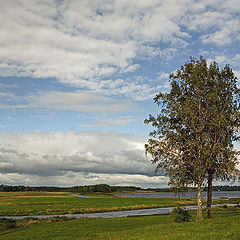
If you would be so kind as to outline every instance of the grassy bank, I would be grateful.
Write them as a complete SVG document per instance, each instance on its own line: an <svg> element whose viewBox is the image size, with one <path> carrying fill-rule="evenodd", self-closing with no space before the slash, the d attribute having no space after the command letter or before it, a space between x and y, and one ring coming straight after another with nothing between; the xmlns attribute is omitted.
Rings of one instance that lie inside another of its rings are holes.
<svg viewBox="0 0 240 240"><path fill-rule="evenodd" d="M36 192L12 192L8 193L4 192L0 192L0 215L4 216L11 215L30 215L53 214L82 213L100 212L111 211L127 210L151 208L162 207L196 205L196 199L181 199L171 198L167 199L153 198L122 198L109 195L99 195L91 196L91 198L84 198L74 197L68 193L58 193ZM223 200L214 201L214 203L239 203L240 199L232 199L231 201Z"/></svg>
<svg viewBox="0 0 240 240"><path fill-rule="evenodd" d="M96 197L86 198L73 197L70 193L55 193L33 192L16 192L14 193L0 193L0 215L4 216L11 215L30 215L53 214L80 213L100 212L109 211L127 210L136 209L153 208L158 207L177 206L192 205L196 204L195 199L178 199L170 198L172 199L149 198L124 198L116 197L108 195L97 195Z"/></svg>
<svg viewBox="0 0 240 240"><path fill-rule="evenodd" d="M79 240L83 239L88 240L107 240L114 239L123 240L127 239L132 240L161 240L198 239L210 239L214 240L225 239L240 239L240 234L239 230L240 226L240 213L239 209L228 208L224 209L215 210L212 219L201 222L196 221L185 223L175 223L170 215L149 216L141 217L135 217L112 219L96 219L54 220L37 221L35 220L22 221L18 222L18 227L13 229L7 230L0 232L0 240L41 240L45 239L64 240Z"/></svg>

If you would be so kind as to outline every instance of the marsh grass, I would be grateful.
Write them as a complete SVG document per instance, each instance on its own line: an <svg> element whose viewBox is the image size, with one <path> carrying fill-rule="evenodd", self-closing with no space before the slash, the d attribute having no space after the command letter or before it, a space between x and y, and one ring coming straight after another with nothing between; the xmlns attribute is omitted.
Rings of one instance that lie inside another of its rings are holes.
<svg viewBox="0 0 240 240"><path fill-rule="evenodd" d="M240 212L239 208L228 208L221 211L218 209L213 210L213 219L206 219L201 222L196 221L181 223L175 223L170 215L147 216L141 217L134 217L110 219L87 219L89 218L71 220L61 219L50 219L42 221L38 220L26 220L18 222L18 228L10 230L4 232L0 232L0 240L12 240L16 239L21 240L40 240L44 239L65 240L127 240L165 240L198 239L202 240L209 239L213 240L226 239L240 240L240 234L239 230L240 224ZM191 212L193 219L195 216L195 212Z"/></svg>
<svg viewBox="0 0 240 240"><path fill-rule="evenodd" d="M166 199L156 198L122 198L110 195L104 195L100 194L92 195L91 198L86 198L74 197L69 193L28 192L12 192L8 193L4 192L0 192L0 215L4 216L19 215L42 215L61 214L105 212L113 211L130 210L164 207L171 207L196 205L195 199L190 199L188 198L184 199L170 198ZM229 200L214 200L212 204L221 203L240 203L240 199L233 199ZM204 199L203 203L205 203Z"/></svg>
<svg viewBox="0 0 240 240"><path fill-rule="evenodd" d="M0 193L0 215L4 216L11 215L27 215L56 214L79 213L85 213L102 212L113 211L130 210L151 208L176 206L195 205L195 199L175 199L171 198L167 199L153 198L122 198L109 195L96 195L96 197L86 198L73 197L70 193L56 193L34 192L18 192L16 193Z"/></svg>

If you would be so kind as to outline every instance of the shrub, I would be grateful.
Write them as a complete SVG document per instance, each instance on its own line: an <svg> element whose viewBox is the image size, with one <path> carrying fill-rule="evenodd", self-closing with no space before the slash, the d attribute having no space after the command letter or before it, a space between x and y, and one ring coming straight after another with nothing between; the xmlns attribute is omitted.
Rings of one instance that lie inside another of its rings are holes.
<svg viewBox="0 0 240 240"><path fill-rule="evenodd" d="M190 214L186 209L186 208L177 207L175 208L171 211L171 215L174 217L174 221L177 222L188 222L192 220L192 218Z"/></svg>
<svg viewBox="0 0 240 240"><path fill-rule="evenodd" d="M0 220L0 231L2 231L14 228L18 227L17 226L16 222L15 220L7 219L3 219L5 218L1 219Z"/></svg>

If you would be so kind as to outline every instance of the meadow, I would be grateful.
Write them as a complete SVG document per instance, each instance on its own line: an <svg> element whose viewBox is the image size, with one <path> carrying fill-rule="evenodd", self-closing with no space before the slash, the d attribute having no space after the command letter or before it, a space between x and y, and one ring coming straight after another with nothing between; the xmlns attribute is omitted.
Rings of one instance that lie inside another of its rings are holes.
<svg viewBox="0 0 240 240"><path fill-rule="evenodd" d="M195 220L196 212L191 210L192 222L178 223L174 222L173 216L169 214L164 215L128 217L108 219L92 218L71 219L65 218L52 218L43 220L31 219L26 219L8 223L8 227L5 227L3 219L0 223L0 240L41 240L45 239L64 240L111 240L121 240L125 239L136 240L151 240L198 239L240 239L240 207L223 207L213 208L213 219L204 219L201 223ZM195 199L174 199L140 198L121 198L108 195L95 195L88 198L82 198L74 197L68 193L25 192L16 192L14 193L0 193L0 201L1 215L27 215L61 213L78 212L86 212L113 211L129 209L134 209L154 207L179 206L195 204ZM230 201L217 201L214 203L221 202L232 202L239 203L240 199L234 199Z"/></svg>
<svg viewBox="0 0 240 240"><path fill-rule="evenodd" d="M150 208L173 206L195 205L196 203L194 199L177 199L171 198L167 199L153 198L123 198L117 197L110 195L95 195L88 198L75 197L68 193L56 193L34 192L0 192L0 215L4 216L11 215L30 215L53 214L80 213L102 212L109 211L113 211L126 210Z"/></svg>
<svg viewBox="0 0 240 240"><path fill-rule="evenodd" d="M52 240L114 240L168 240L191 239L209 239L213 240L228 239L240 240L240 210L232 209L218 209L213 212L213 218L208 220L204 220L201 222L196 221L181 223L175 223L171 215L148 216L108 219L89 219L85 218L81 219L50 219L42 221L36 220L27 220L17 222L18 227L0 232L0 240L41 240L45 239Z"/></svg>

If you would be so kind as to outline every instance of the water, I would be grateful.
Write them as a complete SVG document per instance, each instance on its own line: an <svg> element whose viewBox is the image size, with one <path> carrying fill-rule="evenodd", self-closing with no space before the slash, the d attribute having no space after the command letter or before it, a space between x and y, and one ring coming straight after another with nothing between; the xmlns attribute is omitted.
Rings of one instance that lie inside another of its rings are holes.
<svg viewBox="0 0 240 240"><path fill-rule="evenodd" d="M167 214L171 212L174 207L165 207L163 208L156 208L146 209L132 210L122 211L108 212L96 213L76 214L68 214L48 215L44 215L24 216L1 216L0 218L12 219L17 220L27 219L28 218L45 219L57 217L78 218L118 218L122 217L139 216L157 215L162 214ZM196 210L198 206L186 206L187 211L188 210ZM216 205L212 205L212 207L222 206L222 204L218 204ZM228 206L236 206L236 204L225 204ZM205 208L205 206L202 207Z"/></svg>
<svg viewBox="0 0 240 240"><path fill-rule="evenodd" d="M0 218L3 218L19 220L29 218L45 219L50 218L56 217L79 218L116 218L120 217L139 216L153 215L164 214L170 213L174 207L166 207L164 208L141 209L137 210L118 211L112 212L93 213L77 214L67 214L49 215L45 215L23 216L0 216ZM188 192L178 195L173 194L175 193L169 192L155 192L153 193L142 193L120 194L116 194L116 196L126 197L139 198L195 198L197 193L193 192ZM240 198L240 192L235 192L227 191L225 192L213 192L213 199L226 198L224 199L235 198ZM187 206L186 208L189 210L196 210L198 206ZM202 198L206 198L206 192L202 192ZM228 206L237 206L234 204L225 204ZM87 196L75 195L75 197L85 197ZM213 205L213 207L222 205Z"/></svg>
<svg viewBox="0 0 240 240"><path fill-rule="evenodd" d="M175 195L174 193L170 192L156 192L152 193L138 193L120 194L115 194L115 196L129 198L196 198L196 192L187 192ZM213 192L212 198L215 199L225 199L236 198L240 198L240 191L215 191L217 192ZM207 198L207 192L202 192L202 198Z"/></svg>
<svg viewBox="0 0 240 240"><path fill-rule="evenodd" d="M92 198L89 196L81 195L73 194L72 195L73 197L86 198Z"/></svg>

